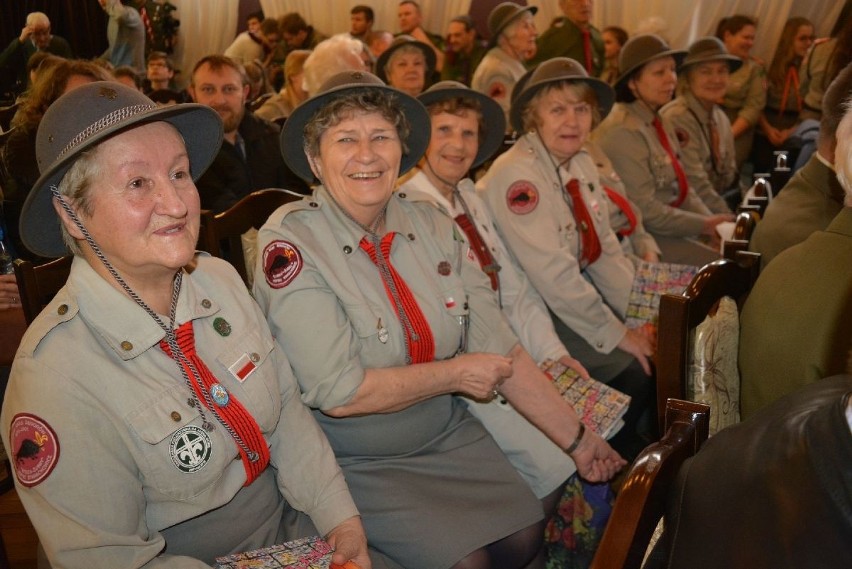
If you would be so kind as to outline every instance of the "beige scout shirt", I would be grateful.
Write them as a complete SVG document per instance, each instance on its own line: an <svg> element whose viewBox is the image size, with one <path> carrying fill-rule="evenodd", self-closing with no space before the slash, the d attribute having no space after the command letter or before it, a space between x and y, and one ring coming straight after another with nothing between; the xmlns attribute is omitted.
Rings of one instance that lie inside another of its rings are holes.
<svg viewBox="0 0 852 569"><path fill-rule="evenodd" d="M584 147L591 157L597 168L601 183L619 194L627 200L636 218L636 224L632 233L621 239L622 249L627 253L643 258L649 253L661 254L660 249L652 235L646 231L640 208L629 198L623 181L615 170L610 159L598 144L591 140L587 140ZM629 218L619 206L609 199L610 225L613 231L618 235L619 230L629 230L630 226Z"/></svg>
<svg viewBox="0 0 852 569"><path fill-rule="evenodd" d="M800 80L800 93L803 98L804 107L800 115L803 120L809 118L819 120L822 113L822 101L827 85L825 81L825 75L830 57L837 43L837 38L832 38L827 41L813 46L801 65L799 74Z"/></svg>
<svg viewBox="0 0 852 569"><path fill-rule="evenodd" d="M526 71L524 64L520 61L512 57L500 47L495 47L489 50L476 69L471 82L471 88L487 95L496 101L502 108L506 118L507 130L511 129L509 118L509 112L511 105L511 96L514 86Z"/></svg>
<svg viewBox="0 0 852 569"><path fill-rule="evenodd" d="M508 151L498 158L477 186L504 240L551 311L599 352L609 354L625 335L627 329L621 321L626 310L634 274L633 264L624 254L616 237L610 228L607 201L600 184L594 163L584 150L572 158L568 167L560 167L561 181L546 150L534 132L525 135ZM582 196L592 216L602 249L601 257L581 272L578 260L580 252L580 236L563 187L573 178L580 180Z"/></svg>
<svg viewBox="0 0 852 569"><path fill-rule="evenodd" d="M646 229L656 235L679 237L693 237L702 233L705 217L711 213L691 187L685 200L678 208L669 205L679 194L677 178L670 157L660 142L652 122L655 115L639 100L630 103L618 103L604 121L593 133L593 140L598 143L610 159L626 187L628 195L641 210ZM680 150L673 128L663 119L663 124L673 151L677 154Z"/></svg>
<svg viewBox="0 0 852 569"><path fill-rule="evenodd" d="M735 72L730 75L728 87L722 107L731 111L728 117L744 118L752 128L757 124L766 104L766 74L763 66L752 58L744 61L742 66Z"/></svg>
<svg viewBox="0 0 852 569"><path fill-rule="evenodd" d="M264 272L264 254L260 254L254 287L255 296L267 314L271 329L280 344L285 346L302 391L303 401L313 409L330 409L347 403L360 387L367 369L406 365L405 334L389 299L377 268L359 245L364 233L331 202L326 189L320 186L312 196L278 209L258 233L258 251L264 251L274 242L287 243L300 267L284 281L271 286ZM435 340L435 360L451 359L463 346L463 327L459 318L469 315L468 351L506 354L518 343L496 302L488 280L462 238L457 236L452 220L423 198L410 197L404 192L395 192L387 205L386 232L396 232L389 261L409 286L430 326ZM446 423L439 419L451 399L451 395L434 397L395 413L341 419L315 414L327 434L338 459L345 462L348 457L404 453L427 443L444 431ZM405 430L407 437L399 437L400 428ZM432 407L432 414L421 411Z"/></svg>
<svg viewBox="0 0 852 569"><path fill-rule="evenodd" d="M736 156L733 136L729 119L724 112L716 104L709 112L691 92L685 92L660 110L660 115L673 126L681 149L680 158L690 186L713 213L730 213L730 209L720 194L729 189L737 177ZM711 121L715 123L719 138L719 149L720 159L718 164L714 164L711 146Z"/></svg>
<svg viewBox="0 0 852 569"><path fill-rule="evenodd" d="M161 531L191 519L203 522L205 514L223 506L261 480L244 489L246 474L234 440L219 423L208 435L209 458L197 458L193 473L178 468L182 431L201 432L199 413L187 404L190 394L176 363L157 346L165 333L141 308L98 275L82 258L75 258L68 283L28 329L14 363L1 417L3 442L13 455L20 449L9 446L10 425L18 414L31 414L52 428L57 449L50 452L51 436L47 436L41 456L43 479L33 487L18 486L18 492L53 567L144 567L197 568L209 566L196 558L163 553L165 543ZM184 276L176 313L176 325L193 320L197 351L217 379L254 416L270 448L269 472L274 472L280 491L293 507L309 514L322 534L357 512L325 437L301 401L288 362L270 335L264 317L230 264L200 254L196 270ZM221 538L223 544L252 540L253 527L235 527ZM256 369L241 381L229 369L233 363L255 361Z"/></svg>
<svg viewBox="0 0 852 569"><path fill-rule="evenodd" d="M524 348L528 351L536 362L542 362L547 359L558 359L569 354L557 336L545 304L517 262L511 255L500 237L485 205L476 193L473 182L466 178L459 182L458 188L470 211L472 220L498 266L500 295L503 311ZM418 172L399 189L405 192L421 192L452 217L465 213L461 203L448 201L422 172Z"/></svg>

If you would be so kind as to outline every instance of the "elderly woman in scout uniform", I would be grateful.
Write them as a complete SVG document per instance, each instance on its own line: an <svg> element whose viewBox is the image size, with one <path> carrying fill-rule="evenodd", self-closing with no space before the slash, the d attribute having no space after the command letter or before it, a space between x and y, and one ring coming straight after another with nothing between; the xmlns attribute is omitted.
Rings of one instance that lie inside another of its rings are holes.
<svg viewBox="0 0 852 569"><path fill-rule="evenodd" d="M636 434L636 424L653 392L649 358L653 351L650 340L639 332L627 328L623 322L634 274L633 263L625 256L611 228L605 194L599 182L596 166L583 147L594 123L609 112L613 102L612 89L603 81L589 77L579 63L567 58L554 58L538 66L512 103L511 117L514 130L525 133L511 149L498 158L478 185L503 238L550 311L558 335L571 354L587 367L591 375L634 397L624 427L610 443L623 455L634 456L645 444Z"/></svg>
<svg viewBox="0 0 852 569"><path fill-rule="evenodd" d="M432 132L429 147L414 174L399 189L410 195L420 191L456 221L457 230L464 234L483 272L488 275L501 307L522 345L535 361L558 360L587 377L587 371L570 355L557 336L544 303L502 241L485 205L476 194L474 183L466 174L488 159L502 143L504 130L502 109L490 98L455 81L443 81L419 96L431 116ZM546 514L552 513L565 481L577 469L565 452L501 399L483 403L466 399L471 413L481 421L543 503ZM575 412L566 405L565 413L571 415Z"/></svg>
<svg viewBox="0 0 852 569"><path fill-rule="evenodd" d="M485 94L500 104L508 123L508 116L514 84L526 73L525 62L536 53L536 30L533 17L538 9L534 6L521 6L512 2L503 2L491 10L488 19L488 28L490 35L489 50L476 69L471 82L471 88Z"/></svg>
<svg viewBox="0 0 852 569"><path fill-rule="evenodd" d="M419 95L431 80L436 64L436 53L431 47L409 35L402 35L395 38L390 47L379 56L376 65L376 75L389 85L398 89L413 97Z"/></svg>
<svg viewBox="0 0 852 569"><path fill-rule="evenodd" d="M16 356L2 412L2 438L12 460L17 490L52 565L60 567L209 567L218 556L285 541L281 515L291 506L305 511L337 547L337 562L356 561L360 567L369 566L364 532L344 480L324 436L301 401L288 362L275 343L261 313L234 270L225 262L194 253L199 227L199 197L193 182L211 162L222 140L222 122L211 108L193 104L159 108L141 93L116 82L94 82L65 94L47 110L37 136L37 154L42 174L22 209L22 237L32 250L48 258L65 254L67 245L75 254L68 282L30 327Z"/></svg>
<svg viewBox="0 0 852 569"><path fill-rule="evenodd" d="M681 86L681 91L675 100L660 109L660 116L673 125L681 150L680 157L689 184L713 213L730 213L730 209L722 197L730 188L734 190L733 200L738 202L740 197L734 142L729 120L718 104L726 91L729 75L737 70L742 64L740 59L729 54L720 39L713 37L706 37L698 40L691 45L679 69Z"/></svg>
<svg viewBox="0 0 852 569"><path fill-rule="evenodd" d="M485 401L496 396L497 390L551 436L593 479L606 479L621 463L599 437L591 436L563 406L530 357L521 348L502 317L489 282L450 219L425 199L393 191L397 177L415 165L429 143L429 116L419 101L387 86L371 74L352 72L334 76L290 117L282 133L282 148L286 161L307 180L320 180L312 197L277 210L259 232L262 251L254 291L302 386L303 397L328 435L362 515L370 543L390 565L411 568L456 567L523 567L535 556L542 542L542 507L492 439L455 393ZM304 150L286 142L304 137Z"/></svg>
<svg viewBox="0 0 852 569"><path fill-rule="evenodd" d="M713 214L691 186L679 158L679 145L672 128L659 114L659 110L672 99L677 81L675 67L685 52L673 50L657 35L647 34L631 38L621 52L621 68L625 70L615 85L617 104L611 113L595 131L594 139L609 157L626 186L629 198L640 208L646 229L653 235L662 252L662 261L701 265L718 258L718 250L699 241L699 237L711 244L717 238L716 227L720 222L733 219L730 214Z"/></svg>

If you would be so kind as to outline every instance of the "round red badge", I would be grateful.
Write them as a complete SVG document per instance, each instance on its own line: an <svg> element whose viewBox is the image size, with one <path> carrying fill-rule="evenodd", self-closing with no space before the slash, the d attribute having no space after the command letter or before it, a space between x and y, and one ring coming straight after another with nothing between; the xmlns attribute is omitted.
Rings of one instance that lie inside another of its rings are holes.
<svg viewBox="0 0 852 569"><path fill-rule="evenodd" d="M687 146L690 140L689 133L684 129L680 127L675 128L675 133L679 144L683 147Z"/></svg>
<svg viewBox="0 0 852 569"><path fill-rule="evenodd" d="M515 181L508 189L506 196L507 204L510 210L515 213L521 215L530 213L537 207L539 200L537 189L531 182L525 180Z"/></svg>
<svg viewBox="0 0 852 569"><path fill-rule="evenodd" d="M42 418L22 412L14 417L11 424L9 438L11 447L10 451L11 457L19 483L27 487L33 487L45 480L57 464L60 450L58 439L54 431Z"/></svg>
<svg viewBox="0 0 852 569"><path fill-rule="evenodd" d="M292 282L302 269L303 263L301 255L296 247L290 242L279 240L273 242L266 246L263 252L263 263L265 278L270 287L277 289L283 288Z"/></svg>

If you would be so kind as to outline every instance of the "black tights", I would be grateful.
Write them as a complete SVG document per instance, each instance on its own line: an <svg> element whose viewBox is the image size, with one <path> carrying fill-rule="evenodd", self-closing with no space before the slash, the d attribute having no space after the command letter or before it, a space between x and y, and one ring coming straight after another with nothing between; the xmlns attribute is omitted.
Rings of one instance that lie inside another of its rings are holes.
<svg viewBox="0 0 852 569"><path fill-rule="evenodd" d="M452 569L545 569L546 553L543 544L544 529L548 521L553 514L564 492L564 483L550 494L542 499L542 505L545 516L543 520L509 536L473 552L454 565Z"/></svg>

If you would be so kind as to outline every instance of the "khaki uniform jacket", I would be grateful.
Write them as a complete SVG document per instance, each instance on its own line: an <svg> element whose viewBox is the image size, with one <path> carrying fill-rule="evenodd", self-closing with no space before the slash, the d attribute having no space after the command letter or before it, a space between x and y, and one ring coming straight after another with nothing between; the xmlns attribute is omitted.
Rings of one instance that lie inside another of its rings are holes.
<svg viewBox="0 0 852 569"><path fill-rule="evenodd" d="M584 147L595 163L601 183L605 186L617 192L627 200L636 217L636 225L632 234L621 239L622 248L625 253L643 257L650 252L660 255L660 249L652 235L645 230L640 208L629 198L623 181L615 170L609 158L597 143L588 139ZM610 224L613 231L617 234L620 229L629 230L630 224L627 216L610 198L609 202Z"/></svg>
<svg viewBox="0 0 852 569"><path fill-rule="evenodd" d="M750 126L756 126L766 103L766 75L764 67L753 59L749 59L735 72L730 75L728 87L722 106L728 111L729 118L733 124L735 118L740 117L747 121Z"/></svg>
<svg viewBox="0 0 852 569"><path fill-rule="evenodd" d="M806 385L846 370L852 342L852 260L852 207L844 207L824 231L816 231L804 241L779 254L761 273L742 309L738 361L741 378L741 413L744 421L773 401Z"/></svg>
<svg viewBox="0 0 852 569"><path fill-rule="evenodd" d="M226 262L200 254L195 271L185 275L177 306L175 325L193 320L197 351L218 381L254 416L269 446L271 458L266 473L245 489L246 474L235 441L207 409L204 415L216 425L208 435L209 459L196 461L193 473L178 468L183 429L202 431L199 413L187 404L191 394L175 362L157 346L165 332L141 308L98 275L82 258L75 258L67 284L28 329L14 363L0 421L3 440L14 464L20 449L10 445L10 427L20 413L36 417L51 427L57 446L52 472L48 452L16 461L32 475L35 460L42 460L43 479L31 488L18 484L18 492L53 567L194 568L209 567L211 552L175 556L160 531L180 532L175 526L189 520L200 523L263 482L265 476L274 474L279 489L291 506L309 514L322 534L357 512L325 436L302 403L287 360L275 344L263 316L236 272ZM257 526L213 527L222 556L234 545L261 547L272 543L252 543L252 535L265 520L257 519ZM253 360L257 368L241 381L228 369L238 362ZM280 502L273 485L267 502Z"/></svg>
<svg viewBox="0 0 852 569"><path fill-rule="evenodd" d="M756 226L748 248L761 254L761 264L763 268L784 250L803 241L816 231L823 231L843 208L845 193L838 181L834 170L816 151L808 161L789 181L768 206L761 221Z"/></svg>
<svg viewBox="0 0 852 569"><path fill-rule="evenodd" d="M509 123L509 111L511 104L511 96L514 86L526 71L523 63L513 58L509 54L499 47L494 47L487 52L474 73L471 83L471 88L487 95L496 101L504 111L508 129L512 129Z"/></svg>
<svg viewBox="0 0 852 569"><path fill-rule="evenodd" d="M567 18L563 17L555 20L552 24L537 40L537 51L530 63L534 65L555 57L568 57L580 62L585 69L585 54L581 29ZM603 39L599 30L593 26L589 25L593 68L589 76L599 77L605 64Z"/></svg>
<svg viewBox="0 0 852 569"><path fill-rule="evenodd" d="M599 353L609 354L623 338L627 330L623 322L634 275L633 264L624 254L610 226L607 200L600 184L595 164L585 150L573 157L568 168L560 167L561 181L557 175L550 157L535 132L523 136L512 148L497 159L477 186L504 240L551 311L563 322L583 338ZM580 180L582 195L592 216L602 249L600 258L581 272L579 264L580 236L563 187L573 178ZM522 198L525 205L519 208L517 198Z"/></svg>
<svg viewBox="0 0 852 569"><path fill-rule="evenodd" d="M678 182L670 157L661 144L652 123L654 115L640 100L629 103L617 103L609 115L593 133L593 140L598 143L612 162L621 179L625 184L628 195L641 211L646 229L656 235L679 237L690 237L699 235L702 231L705 217L711 213L691 187L685 200L678 208L669 205L678 195ZM678 155L680 150L674 131L664 119L663 124L673 151Z"/></svg>
<svg viewBox="0 0 852 569"><path fill-rule="evenodd" d="M720 194L729 189L737 177L736 155L733 136L729 119L716 104L709 113L691 92L685 92L660 110L660 115L673 126L681 149L680 158L690 186L713 213L730 213L730 209ZM719 137L720 164L713 165L711 145L711 120L715 122Z"/></svg>
<svg viewBox="0 0 852 569"><path fill-rule="evenodd" d="M837 42L837 38L832 38L827 41L813 47L803 61L800 68L800 93L803 97L804 108L801 114L802 119L811 118L817 120L821 119L822 109L822 101L827 85L825 81L825 75L830 57L833 52Z"/></svg>

